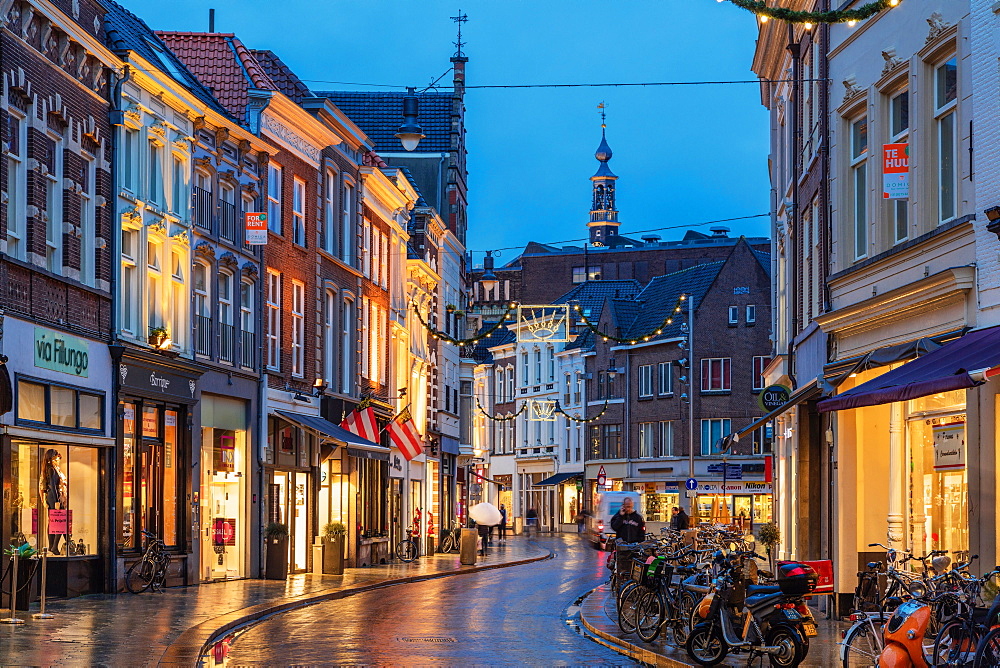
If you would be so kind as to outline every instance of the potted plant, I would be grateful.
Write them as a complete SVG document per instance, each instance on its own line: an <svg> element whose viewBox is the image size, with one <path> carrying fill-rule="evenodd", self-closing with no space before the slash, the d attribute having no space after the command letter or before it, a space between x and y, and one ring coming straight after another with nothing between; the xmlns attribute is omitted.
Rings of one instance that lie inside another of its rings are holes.
<svg viewBox="0 0 1000 668"><path fill-rule="evenodd" d="M347 526L340 522L330 522L325 525L323 531L324 546L323 553L323 574L344 574L344 549Z"/></svg>
<svg viewBox="0 0 1000 668"><path fill-rule="evenodd" d="M147 342L155 347L159 348L168 337L168 330L162 326L150 327L150 331Z"/></svg>
<svg viewBox="0 0 1000 668"><path fill-rule="evenodd" d="M264 534L266 548L265 579L286 580L288 573L288 538L289 534L287 525L275 522L271 522L265 527Z"/></svg>
<svg viewBox="0 0 1000 668"><path fill-rule="evenodd" d="M773 572L774 549L780 542L780 531L775 523L770 522L762 525L758 531L757 538L767 551L768 562Z"/></svg>

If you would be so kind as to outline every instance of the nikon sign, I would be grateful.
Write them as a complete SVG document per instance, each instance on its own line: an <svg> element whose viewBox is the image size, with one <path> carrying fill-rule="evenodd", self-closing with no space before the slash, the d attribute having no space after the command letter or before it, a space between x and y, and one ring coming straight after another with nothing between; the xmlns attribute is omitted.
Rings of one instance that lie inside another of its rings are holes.
<svg viewBox="0 0 1000 668"><path fill-rule="evenodd" d="M89 342L65 334L42 328L36 327L34 331L34 366L85 378L89 376Z"/></svg>

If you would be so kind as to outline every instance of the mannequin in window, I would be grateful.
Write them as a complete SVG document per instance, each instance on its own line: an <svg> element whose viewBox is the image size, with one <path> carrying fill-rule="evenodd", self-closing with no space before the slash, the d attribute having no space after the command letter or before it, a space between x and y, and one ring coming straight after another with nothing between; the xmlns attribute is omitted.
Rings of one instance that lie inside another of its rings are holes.
<svg viewBox="0 0 1000 668"><path fill-rule="evenodd" d="M50 525L48 511L54 509L67 509L67 478L61 467L62 455L54 449L48 449L45 453L40 473L39 485L40 497L45 506L45 525L47 530ZM50 554L59 554L59 544L64 534L48 533L48 546Z"/></svg>

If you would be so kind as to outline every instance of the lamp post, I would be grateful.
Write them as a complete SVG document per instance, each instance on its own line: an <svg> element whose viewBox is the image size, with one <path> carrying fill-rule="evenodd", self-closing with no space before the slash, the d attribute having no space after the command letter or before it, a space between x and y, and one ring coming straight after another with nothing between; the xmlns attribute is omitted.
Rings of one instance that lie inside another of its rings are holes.
<svg viewBox="0 0 1000 668"><path fill-rule="evenodd" d="M494 272L494 262L493 251L487 249L483 265L485 270L479 281L485 296L498 286L499 280Z"/></svg>
<svg viewBox="0 0 1000 668"><path fill-rule="evenodd" d="M687 320L688 328L687 353L689 362L688 374L689 378L688 389L688 429L689 451L689 478L695 478L694 432L694 408L693 403L695 358L693 354L694 328L694 311L693 300L689 294L687 298L688 306L688 316ZM691 496L690 507L690 517L695 518L697 511L697 494Z"/></svg>
<svg viewBox="0 0 1000 668"><path fill-rule="evenodd" d="M421 128L418 124L417 120L419 113L419 105L415 87L408 87L407 92L403 99L403 123L400 127L395 135L401 142L405 150L409 152L416 149L421 139L425 138Z"/></svg>

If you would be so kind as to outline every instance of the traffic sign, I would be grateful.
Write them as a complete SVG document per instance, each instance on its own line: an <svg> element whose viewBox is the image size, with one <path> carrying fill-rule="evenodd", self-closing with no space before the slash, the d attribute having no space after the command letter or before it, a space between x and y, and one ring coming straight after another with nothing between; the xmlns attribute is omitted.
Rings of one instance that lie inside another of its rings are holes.
<svg viewBox="0 0 1000 668"><path fill-rule="evenodd" d="M698 485L697 479L693 478L688 478L685 484L687 490L696 490Z"/></svg>
<svg viewBox="0 0 1000 668"><path fill-rule="evenodd" d="M599 486L604 486L606 483L606 474L603 464L599 470L597 477L597 482Z"/></svg>

